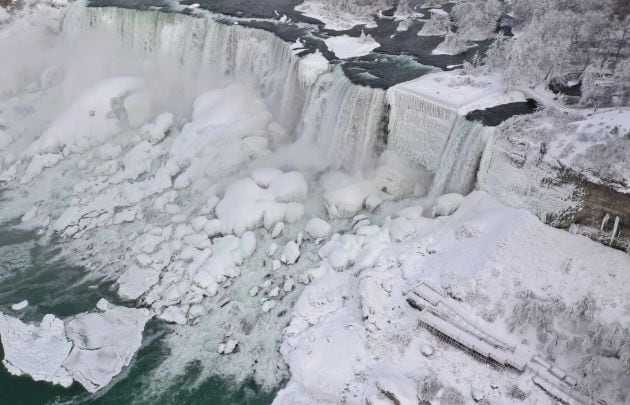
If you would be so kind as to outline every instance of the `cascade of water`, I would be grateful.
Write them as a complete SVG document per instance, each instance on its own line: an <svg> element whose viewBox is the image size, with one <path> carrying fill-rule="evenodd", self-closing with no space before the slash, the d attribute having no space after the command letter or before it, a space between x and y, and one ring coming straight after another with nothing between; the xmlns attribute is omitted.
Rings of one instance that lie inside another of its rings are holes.
<svg viewBox="0 0 630 405"><path fill-rule="evenodd" d="M341 68L336 68L333 72L321 75L310 92L300 126L303 139L325 146L329 163L334 167L342 167L352 171L359 170L365 166L373 156L375 143L382 128L382 124L385 112L385 91L352 84L345 76Z"/></svg>
<svg viewBox="0 0 630 405"><path fill-rule="evenodd" d="M211 18L195 17L182 14L108 7L89 7L78 17L82 33L100 33L119 40L123 48L138 55L155 57L186 65L194 70L215 69L240 81L250 81L260 89L277 121L290 131L294 130L305 99L305 90L300 84L298 73L299 58L293 54L289 45L269 32L257 29L252 29L220 23ZM76 25L76 21L68 25Z"/></svg>
<svg viewBox="0 0 630 405"><path fill-rule="evenodd" d="M327 152L327 159L334 167L355 170L361 169L372 158L384 115L385 91L352 84L339 67L329 74L326 69L301 66L301 59L293 53L290 45L267 31L217 22L211 17L203 18L180 14L109 7L82 7L83 12L73 16L74 21L66 26L81 26L80 34L99 32L119 40L125 49L140 55L150 55L194 67L198 70L218 69L222 73L241 81L251 81L259 88L276 120L290 132L297 128L303 139L314 142Z"/></svg>
<svg viewBox="0 0 630 405"><path fill-rule="evenodd" d="M464 116L458 116L452 129L448 135L446 146L440 158L440 164L435 174L429 195L431 197L436 197L442 194L454 192L466 194L474 188L480 160L484 149L486 137L484 131L489 130L479 122L468 121Z"/></svg>
<svg viewBox="0 0 630 405"><path fill-rule="evenodd" d="M390 106L388 148L435 174L429 194L433 198L448 192L468 193L474 188L478 166L485 144L485 127L480 123L468 121L455 110L426 98L419 94L407 92L394 87L388 91L388 102Z"/></svg>
<svg viewBox="0 0 630 405"><path fill-rule="evenodd" d="M446 137L450 133L457 114L451 109L430 101L416 94L409 93L392 87L388 92L388 102L390 106L388 148L420 165L431 171L436 171L440 165L440 157L446 143Z"/></svg>

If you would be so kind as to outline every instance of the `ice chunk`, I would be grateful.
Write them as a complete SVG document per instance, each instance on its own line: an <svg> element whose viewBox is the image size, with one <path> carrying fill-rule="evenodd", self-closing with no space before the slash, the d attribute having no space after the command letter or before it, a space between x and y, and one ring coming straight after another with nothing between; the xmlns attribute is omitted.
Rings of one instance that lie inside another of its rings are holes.
<svg viewBox="0 0 630 405"><path fill-rule="evenodd" d="M319 218L312 218L307 224L305 230L312 238L317 239L322 239L326 238L330 235L331 231L331 227L329 223Z"/></svg>
<svg viewBox="0 0 630 405"><path fill-rule="evenodd" d="M361 37L351 37L347 35L334 36L324 40L327 46L339 59L345 59L367 55L381 45L370 35L361 34Z"/></svg>
<svg viewBox="0 0 630 405"><path fill-rule="evenodd" d="M226 342L219 344L218 349L218 353L223 354L229 354L233 353L236 349L239 343L238 340L230 339L229 338Z"/></svg>
<svg viewBox="0 0 630 405"><path fill-rule="evenodd" d="M281 234L284 229L285 225L284 222L279 222L277 223L276 223L271 233L272 238L277 238Z"/></svg>
<svg viewBox="0 0 630 405"><path fill-rule="evenodd" d="M53 154L50 153L46 154L38 154L33 157L20 183L25 184L31 181L35 177L41 173L44 169L53 167L63 159L63 156L60 154Z"/></svg>
<svg viewBox="0 0 630 405"><path fill-rule="evenodd" d="M29 304L28 300L24 300L12 305L11 308L12 310L16 311L20 311L26 308Z"/></svg>
<svg viewBox="0 0 630 405"><path fill-rule="evenodd" d="M264 302L263 301L262 308L261 306L263 313L268 313L276 306L277 302L278 301L273 300L269 300Z"/></svg>
<svg viewBox="0 0 630 405"><path fill-rule="evenodd" d="M72 348L72 344L66 337L63 321L50 314L45 316L39 325L26 324L15 318L10 317L0 313L0 336L5 356L3 363L10 373L16 375L29 375L36 381L47 381L67 387L71 385L73 380L72 375L62 366Z"/></svg>
<svg viewBox="0 0 630 405"><path fill-rule="evenodd" d="M264 168L255 170L252 174L252 178L260 188L268 188L271 184L273 180L283 175L283 173L281 170L272 168Z"/></svg>
<svg viewBox="0 0 630 405"><path fill-rule="evenodd" d="M375 192L374 188L371 182L364 181L345 186L326 192L324 197L326 201L328 211L331 218L339 217L344 218L352 217L363 208L366 198Z"/></svg>
<svg viewBox="0 0 630 405"><path fill-rule="evenodd" d="M114 306L102 313L87 313L78 315L66 321L66 334L73 344L73 348L63 365L77 382L81 383L89 392L95 392L104 387L126 366L130 364L132 358L141 345L144 326L151 316L147 309L140 309Z"/></svg>
<svg viewBox="0 0 630 405"><path fill-rule="evenodd" d="M302 174L294 171L295 172L289 172L275 178L270 183L269 188L274 194L276 201L281 202L299 202L304 200L308 192L308 186Z"/></svg>
<svg viewBox="0 0 630 405"><path fill-rule="evenodd" d="M256 249L256 238L254 233L250 231L243 233L240 239L239 246L239 250L241 254L242 259L251 257Z"/></svg>

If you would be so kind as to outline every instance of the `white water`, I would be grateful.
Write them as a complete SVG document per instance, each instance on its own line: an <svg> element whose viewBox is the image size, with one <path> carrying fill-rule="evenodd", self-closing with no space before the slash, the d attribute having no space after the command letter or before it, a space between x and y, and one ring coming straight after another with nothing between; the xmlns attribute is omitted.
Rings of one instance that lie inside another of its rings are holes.
<svg viewBox="0 0 630 405"><path fill-rule="evenodd" d="M352 84L345 76L340 67L332 72L321 76L310 92L300 127L300 131L304 139L323 146L327 156L328 163L334 167L347 169L351 171L359 171L368 163L373 163L374 149L377 139L383 128L385 91L378 89L373 89Z"/></svg>

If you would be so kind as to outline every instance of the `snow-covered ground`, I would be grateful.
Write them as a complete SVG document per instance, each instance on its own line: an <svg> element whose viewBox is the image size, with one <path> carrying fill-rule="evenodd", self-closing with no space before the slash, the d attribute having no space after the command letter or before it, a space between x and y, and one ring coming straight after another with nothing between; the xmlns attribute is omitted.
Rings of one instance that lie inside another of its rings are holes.
<svg viewBox="0 0 630 405"><path fill-rule="evenodd" d="M414 80L402 83L394 87L398 91L415 95L421 98L426 98L435 103L454 110L461 116L471 111L488 108L506 103L525 101L526 99L522 92L514 90L508 90L501 84L501 78L498 73L480 74L467 74L457 70L429 74Z"/></svg>
<svg viewBox="0 0 630 405"><path fill-rule="evenodd" d="M292 379L274 403L389 403L414 404L422 400L438 403L469 403L483 399L500 402L555 403L532 382L533 372L496 368L460 350L419 325L420 313L408 303L409 294L422 283L429 284L452 299L469 305L468 315L489 321L489 334L509 336L527 349L530 357L538 353L572 375L580 377L577 391L594 390L596 397L617 403L623 402L627 371L618 373L611 370L627 370L626 355L608 357L605 347L614 340L612 352L625 354L627 343L627 289L630 283L630 256L596 244L585 238L547 227L531 214L502 206L485 193L475 192L466 197L452 215L433 218L419 216L423 208L406 208L379 224L367 222L355 226L353 232L335 236L318 250L322 261L307 273L312 282L304 290L295 306L291 323L285 331L282 352L290 366ZM338 265L340 256L344 257L343 265Z"/></svg>
<svg viewBox="0 0 630 405"><path fill-rule="evenodd" d="M614 403L628 396L628 298L630 257L581 237L547 227L525 210L504 207L480 190L465 197L452 191L469 191L487 135L485 129L460 117L467 111L523 99L522 93L502 91L496 77L438 73L392 88L387 95L391 108L389 149L374 160L375 145L384 120L385 91L353 85L317 53L298 59L298 44L285 44L269 33L181 15L113 9L85 9L77 3L65 19L74 25L32 51L36 58L14 52L21 39L4 35L0 47L16 57L6 70L18 78L0 90L0 181L6 186L0 218L21 218L20 228L36 229L44 238L59 234L65 257L116 282L116 292L126 306L113 306L101 300L97 310L60 319L51 313L38 325L1 314L0 331L8 370L68 386L74 379L93 392L105 386L130 362L141 341L142 329L152 316L174 325L168 340L171 355L153 373L156 391L167 380L187 372L192 362L203 364L202 377L218 374L241 382L251 378L268 389L289 380L276 403L392 403L496 401L542 403L553 401L532 381L532 372L494 368L434 336L419 323L419 312L409 304L409 294L424 282L484 322L488 334L507 335L533 357L537 354L579 379L577 389ZM424 169L400 156L413 151Z"/></svg>

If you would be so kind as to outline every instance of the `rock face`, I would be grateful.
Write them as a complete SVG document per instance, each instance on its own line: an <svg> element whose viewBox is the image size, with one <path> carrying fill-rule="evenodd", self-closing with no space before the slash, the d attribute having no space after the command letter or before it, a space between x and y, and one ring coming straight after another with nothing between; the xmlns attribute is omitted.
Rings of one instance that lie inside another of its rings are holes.
<svg viewBox="0 0 630 405"><path fill-rule="evenodd" d="M576 114L566 115L547 111L508 120L498 127L493 137L486 146L479 170L477 188L488 192L507 205L526 209L538 216L544 223L585 235L606 245L629 252L630 237L630 202L629 171L623 155L630 142L625 134L630 133L630 124L623 122L624 114L601 113L584 116Z"/></svg>

